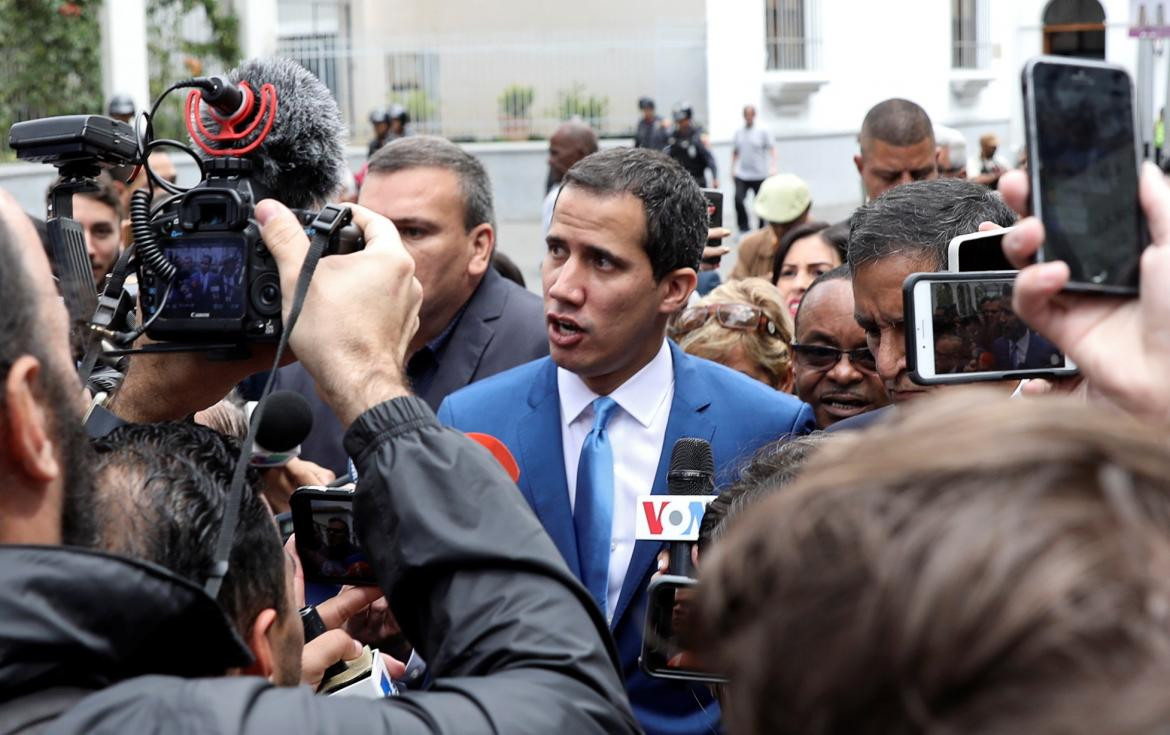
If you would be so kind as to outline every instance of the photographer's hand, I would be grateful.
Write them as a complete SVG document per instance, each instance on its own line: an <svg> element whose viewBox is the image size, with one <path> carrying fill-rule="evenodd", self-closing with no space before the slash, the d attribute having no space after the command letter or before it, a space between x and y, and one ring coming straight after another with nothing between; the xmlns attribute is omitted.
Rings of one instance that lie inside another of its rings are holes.
<svg viewBox="0 0 1170 735"><path fill-rule="evenodd" d="M392 223L362 207L352 206L354 221L363 230L366 246L362 252L320 259L311 281L301 314L290 336L289 345L316 381L318 390L346 427L367 409L392 398L410 394L403 367L408 343L417 330L422 289L414 275L414 263L405 250ZM285 206L271 199L259 202L254 213L262 225L262 236L280 270L284 317L286 321L309 242L299 222Z"/></svg>
<svg viewBox="0 0 1170 735"><path fill-rule="evenodd" d="M1032 327L1052 341L1075 362L1092 385L1091 395L1101 397L1133 414L1163 420L1170 417L1170 337L1170 191L1160 171L1149 163L1143 167L1139 192L1153 244L1143 252L1140 269L1140 299L1122 298L1061 292L1070 279L1067 264L1057 261L1029 265L1045 239L1043 225L1033 217L1026 218L1004 238L1004 252L1015 265L1024 267L1016 281L1012 308ZM1012 171L1000 178L1000 190L1006 201L1018 211L1024 210L1028 194L1027 177L1021 172Z"/></svg>

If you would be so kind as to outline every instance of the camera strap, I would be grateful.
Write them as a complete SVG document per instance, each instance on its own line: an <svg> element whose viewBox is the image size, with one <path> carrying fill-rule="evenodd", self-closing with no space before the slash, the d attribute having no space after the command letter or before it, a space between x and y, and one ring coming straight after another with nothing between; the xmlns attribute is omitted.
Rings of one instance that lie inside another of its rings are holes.
<svg viewBox="0 0 1170 735"><path fill-rule="evenodd" d="M305 230L310 237L310 246L296 284L291 306L278 345L273 365L266 380L258 403L252 415L248 432L242 444L240 454L235 467L215 548L212 565L203 589L213 598L217 598L224 579L228 571L231 551L238 522L246 471L250 464L251 451L273 386L276 373L302 308L314 272L331 239L352 220L352 212L346 207L327 204Z"/></svg>

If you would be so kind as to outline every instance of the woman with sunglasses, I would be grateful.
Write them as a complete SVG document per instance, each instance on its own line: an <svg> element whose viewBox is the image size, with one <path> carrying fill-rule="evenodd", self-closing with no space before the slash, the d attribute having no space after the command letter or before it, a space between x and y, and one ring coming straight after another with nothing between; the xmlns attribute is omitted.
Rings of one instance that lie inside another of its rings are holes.
<svg viewBox="0 0 1170 735"><path fill-rule="evenodd" d="M746 278L721 285L696 304L680 311L672 323L671 333L682 349L690 354L712 360L743 373L782 392L790 392L792 385L791 363L788 345L792 337L791 322L775 288L762 278Z"/></svg>

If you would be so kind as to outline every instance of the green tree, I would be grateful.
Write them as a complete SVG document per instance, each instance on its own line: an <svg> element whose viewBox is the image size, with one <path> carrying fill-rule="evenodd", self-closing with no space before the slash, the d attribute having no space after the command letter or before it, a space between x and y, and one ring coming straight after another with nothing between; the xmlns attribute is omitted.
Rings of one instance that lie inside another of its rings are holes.
<svg viewBox="0 0 1170 735"><path fill-rule="evenodd" d="M7 145L9 128L16 122L48 116L104 112L100 59L101 36L98 15L101 3L97 0L69 2L57 0L0 0L0 28L7 29L0 50L0 114L0 157L11 159L13 155Z"/></svg>
<svg viewBox="0 0 1170 735"><path fill-rule="evenodd" d="M239 41L239 20L234 11L219 0L147 0L148 53L150 60L150 93L153 100L175 82L188 77L222 72L239 63L242 53ZM172 94L159 110L154 121L154 137L187 140L183 114L185 94L178 92ZM192 39L183 34L184 20L193 14L202 18L207 37L200 39Z"/></svg>

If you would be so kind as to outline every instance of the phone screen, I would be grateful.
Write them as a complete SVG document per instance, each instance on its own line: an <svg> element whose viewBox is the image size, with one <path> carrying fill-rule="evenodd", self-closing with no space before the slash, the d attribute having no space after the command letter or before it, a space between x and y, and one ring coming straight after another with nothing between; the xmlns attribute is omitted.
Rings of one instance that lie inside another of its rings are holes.
<svg viewBox="0 0 1170 735"><path fill-rule="evenodd" d="M1069 265L1072 281L1099 287L1137 288L1138 261L1144 245L1138 199L1135 137L1131 87L1128 75L1119 69L1041 62L1033 65L1033 107L1035 137L1030 165L1035 167L1038 209L1046 229L1044 260L1063 260Z"/></svg>
<svg viewBox="0 0 1170 735"><path fill-rule="evenodd" d="M696 649L698 641L695 627L696 581L690 578L664 575L653 580L649 588L649 597L641 658L641 666L650 675L661 678L686 679L716 683L726 681L725 677L709 671Z"/></svg>
<svg viewBox="0 0 1170 735"><path fill-rule="evenodd" d="M297 550L306 580L313 582L364 585L377 584L366 556L355 535L352 510L352 493L340 491L298 491L291 498L291 503Z"/></svg>
<svg viewBox="0 0 1170 735"><path fill-rule="evenodd" d="M929 281L934 348L934 375L1012 371L1058 370L1065 366L1065 357L1051 342L1025 325L1011 308L1013 281L1009 279L969 281Z"/></svg>

